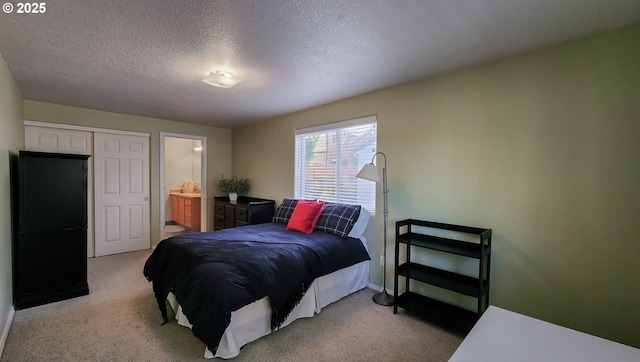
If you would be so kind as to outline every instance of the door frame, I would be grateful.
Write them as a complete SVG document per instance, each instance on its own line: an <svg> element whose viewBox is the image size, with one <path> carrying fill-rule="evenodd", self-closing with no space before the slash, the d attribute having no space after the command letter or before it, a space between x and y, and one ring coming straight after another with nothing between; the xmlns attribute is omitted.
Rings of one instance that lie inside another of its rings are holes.
<svg viewBox="0 0 640 362"><path fill-rule="evenodd" d="M165 137L189 139L201 141L202 150L201 159L201 231L208 231L207 220L207 184L207 138L203 136L191 135L168 132L160 132L160 147L159 151L160 157L160 170L159 175L160 183L159 188L161 204L160 205L160 220L159 224L160 230L160 239L163 239L165 223L165 212L166 208L165 191Z"/></svg>

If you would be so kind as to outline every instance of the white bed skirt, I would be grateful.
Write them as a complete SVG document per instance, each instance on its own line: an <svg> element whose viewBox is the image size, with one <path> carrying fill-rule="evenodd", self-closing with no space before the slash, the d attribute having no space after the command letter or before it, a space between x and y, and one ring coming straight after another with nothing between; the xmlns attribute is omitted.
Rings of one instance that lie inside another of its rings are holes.
<svg viewBox="0 0 640 362"><path fill-rule="evenodd" d="M352 293L364 288L368 285L370 261L365 261L321 277L315 280L300 302L294 309L282 325L283 327L300 318L311 317L320 312L322 308ZM261 337L271 333L270 322L271 311L268 298L265 297L242 308L232 313L230 323L223 335L215 356L205 347L205 358L217 357L226 359L236 357L239 353L242 346ZM177 321L181 325L191 328L191 325L174 296L171 292L168 297L168 301L175 312Z"/></svg>

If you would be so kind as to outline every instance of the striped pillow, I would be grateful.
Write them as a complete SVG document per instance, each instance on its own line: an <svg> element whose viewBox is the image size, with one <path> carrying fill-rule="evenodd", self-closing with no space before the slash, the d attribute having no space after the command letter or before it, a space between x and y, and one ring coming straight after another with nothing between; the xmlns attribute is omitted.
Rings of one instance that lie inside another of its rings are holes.
<svg viewBox="0 0 640 362"><path fill-rule="evenodd" d="M277 207L272 221L276 223L281 223L286 224L288 223L295 208L299 200L297 199L284 198L281 204Z"/></svg>
<svg viewBox="0 0 640 362"><path fill-rule="evenodd" d="M325 202L324 207L316 224L315 230L332 233L341 237L347 236L353 227L355 222L358 218L362 207L358 205L342 204Z"/></svg>
<svg viewBox="0 0 640 362"><path fill-rule="evenodd" d="M300 199L284 198L282 203L277 207L272 222L285 224L289 224L288 223L295 208L297 204ZM305 199L305 201L317 201L314 199Z"/></svg>

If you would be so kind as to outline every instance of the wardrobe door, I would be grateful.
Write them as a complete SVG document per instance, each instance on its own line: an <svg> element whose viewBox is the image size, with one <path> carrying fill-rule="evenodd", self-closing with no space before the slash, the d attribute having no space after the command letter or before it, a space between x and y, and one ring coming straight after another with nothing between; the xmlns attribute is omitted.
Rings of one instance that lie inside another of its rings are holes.
<svg viewBox="0 0 640 362"><path fill-rule="evenodd" d="M20 231L31 232L82 227L87 228L86 171L86 156L61 157L61 154L33 152L21 152L20 156L21 216Z"/></svg>
<svg viewBox="0 0 640 362"><path fill-rule="evenodd" d="M55 230L40 232L22 233L20 243L20 266L18 275L20 291L16 305L18 309L88 294L86 263L86 254L83 246L85 229L77 228L66 230Z"/></svg>

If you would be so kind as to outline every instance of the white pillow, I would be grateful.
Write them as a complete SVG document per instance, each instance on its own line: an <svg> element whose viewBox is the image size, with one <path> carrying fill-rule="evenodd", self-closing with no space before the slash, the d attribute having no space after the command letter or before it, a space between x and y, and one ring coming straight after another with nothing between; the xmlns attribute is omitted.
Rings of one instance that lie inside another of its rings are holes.
<svg viewBox="0 0 640 362"><path fill-rule="evenodd" d="M349 237L358 238L363 235L365 231L369 221L370 215L369 211L362 207L361 208L358 218L354 224L353 228L351 230L348 235Z"/></svg>

